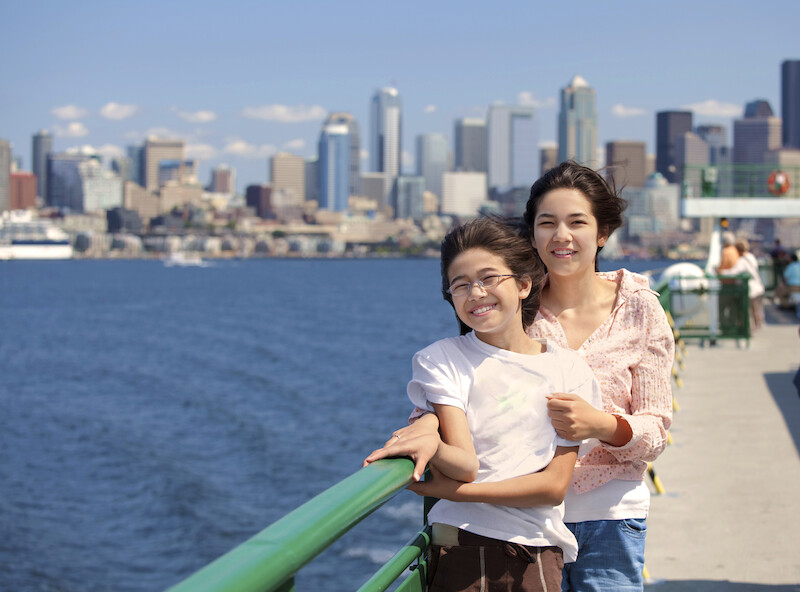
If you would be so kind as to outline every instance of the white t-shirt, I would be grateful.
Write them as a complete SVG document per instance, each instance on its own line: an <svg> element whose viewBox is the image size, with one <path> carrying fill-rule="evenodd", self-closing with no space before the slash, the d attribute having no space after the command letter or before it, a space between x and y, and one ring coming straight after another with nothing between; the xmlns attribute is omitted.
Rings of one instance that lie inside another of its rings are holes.
<svg viewBox="0 0 800 592"><path fill-rule="evenodd" d="M575 352L558 347L550 341L540 340L547 350L537 355L520 354L494 347L481 341L472 332L462 336L440 340L417 353L412 360L413 376L408 386L408 393L412 403L421 409L433 410L432 403L455 406L465 411L479 463L476 483L499 481L536 472L547 466L553 458L557 446L576 446L581 443L563 439L557 435L548 417L545 396L555 392L574 393L598 408L602 405L600 387L586 362ZM533 546L559 546L566 562L574 561L577 555L577 545L574 537L563 523L563 505L518 508L481 503L468 503L439 500L429 513L429 521L451 525L482 536ZM589 444L580 451L588 452Z"/></svg>

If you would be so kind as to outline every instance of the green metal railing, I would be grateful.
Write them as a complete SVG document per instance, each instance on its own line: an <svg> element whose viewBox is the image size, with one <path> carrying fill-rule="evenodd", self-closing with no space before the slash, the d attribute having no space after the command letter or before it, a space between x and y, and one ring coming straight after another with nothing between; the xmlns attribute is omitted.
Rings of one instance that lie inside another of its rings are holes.
<svg viewBox="0 0 800 592"><path fill-rule="evenodd" d="M775 164L733 164L727 163L714 165L688 165L684 168L682 185L683 184L684 197L700 197L707 198L722 197L779 198L795 199L800 198L800 166Z"/></svg>
<svg viewBox="0 0 800 592"><path fill-rule="evenodd" d="M361 469L310 500L254 536L170 589L171 592L289 592L294 590L294 578L299 570L362 520L398 493L411 482L413 463L404 458L382 460ZM428 528L422 530L371 578L360 588L358 592L380 592L387 589L413 564L412 571L398 588L398 592L423 592L426 566L421 557L431 541Z"/></svg>

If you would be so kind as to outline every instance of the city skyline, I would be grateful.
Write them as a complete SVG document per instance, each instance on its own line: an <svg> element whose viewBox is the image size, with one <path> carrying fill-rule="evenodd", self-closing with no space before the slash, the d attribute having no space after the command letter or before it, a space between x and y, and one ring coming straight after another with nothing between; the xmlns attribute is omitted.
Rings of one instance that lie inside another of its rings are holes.
<svg viewBox="0 0 800 592"><path fill-rule="evenodd" d="M377 88L395 85L403 100L403 172L413 173L416 136L431 133L446 134L452 152L455 121L465 117L486 118L490 104L535 106L540 145L555 143L560 90L579 74L597 91L598 148L613 140L645 141L648 153L655 153L655 112L669 110L692 110L695 125L723 124L732 142L732 120L741 117L745 103L764 98L781 114L780 79L782 60L800 58L791 26L800 18L800 4L788 1L762 3L756 12L748 2L671 3L669 8L637 3L634 16L630 2L576 5L580 15L524 1L477 7L454 2L408 3L401 8L351 1L329 5L320 2L251 4L238 1L221 8L214 3L140 2L135 8L89 1L74 6L21 4L0 23L0 32L15 51L0 67L0 138L10 141L25 170L31 170L32 137L42 128L52 132L54 152L89 144L106 158L125 155L127 145L142 143L148 135L185 140L187 157L199 160L198 181L207 185L213 168L225 163L236 169L237 189L269 181L268 160L282 150L308 158L316 155L319 135L326 117L333 111L352 113L362 131L361 172L369 172L369 104ZM391 33L373 24L391 21Z"/></svg>

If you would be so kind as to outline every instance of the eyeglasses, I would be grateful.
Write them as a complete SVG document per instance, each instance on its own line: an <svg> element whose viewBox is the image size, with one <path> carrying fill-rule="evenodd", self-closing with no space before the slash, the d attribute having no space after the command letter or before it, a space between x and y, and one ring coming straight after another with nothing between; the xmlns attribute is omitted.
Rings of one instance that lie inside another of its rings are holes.
<svg viewBox="0 0 800 592"><path fill-rule="evenodd" d="M454 297L466 297L471 291L473 285L477 285L485 292L497 286L508 277L519 277L514 274L504 274L502 275L489 275L482 278L471 282L464 282L451 285L447 292Z"/></svg>

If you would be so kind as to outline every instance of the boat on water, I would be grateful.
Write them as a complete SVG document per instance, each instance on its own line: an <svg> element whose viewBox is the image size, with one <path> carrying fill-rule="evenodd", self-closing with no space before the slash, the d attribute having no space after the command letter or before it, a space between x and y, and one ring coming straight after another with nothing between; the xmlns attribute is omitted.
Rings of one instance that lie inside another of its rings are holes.
<svg viewBox="0 0 800 592"><path fill-rule="evenodd" d="M167 267L204 267L208 265L199 255L193 254L189 254L182 252L173 252L163 259L164 265Z"/></svg>
<svg viewBox="0 0 800 592"><path fill-rule="evenodd" d="M68 234L48 219L37 218L33 212L25 210L5 211L0 216L0 260L48 260L69 259L73 257L73 248Z"/></svg>

